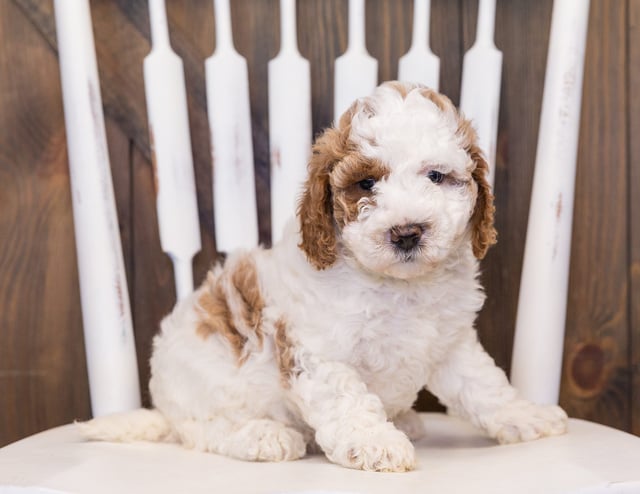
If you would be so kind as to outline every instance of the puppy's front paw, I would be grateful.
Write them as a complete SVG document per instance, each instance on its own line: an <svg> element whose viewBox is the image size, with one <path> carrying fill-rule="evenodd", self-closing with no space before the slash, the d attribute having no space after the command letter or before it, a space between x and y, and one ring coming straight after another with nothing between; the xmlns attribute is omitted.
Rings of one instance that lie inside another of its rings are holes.
<svg viewBox="0 0 640 494"><path fill-rule="evenodd" d="M222 437L217 438L217 444L199 448L244 460L255 461L270 461L270 462L295 460L304 456L306 452L306 444L303 436L300 432L277 421L265 419L255 419L249 421L235 432L228 432Z"/></svg>
<svg viewBox="0 0 640 494"><path fill-rule="evenodd" d="M331 461L350 468L381 472L403 472L411 470L415 467L415 454L414 447L405 435L388 422L367 428L357 428L345 438L338 438L337 446L328 456Z"/></svg>
<svg viewBox="0 0 640 494"><path fill-rule="evenodd" d="M525 400L518 400L509 403L495 413L488 422L487 427L489 434L503 444L534 440L543 437L564 434L567 429L567 415L560 407L548 405L544 406L534 404Z"/></svg>

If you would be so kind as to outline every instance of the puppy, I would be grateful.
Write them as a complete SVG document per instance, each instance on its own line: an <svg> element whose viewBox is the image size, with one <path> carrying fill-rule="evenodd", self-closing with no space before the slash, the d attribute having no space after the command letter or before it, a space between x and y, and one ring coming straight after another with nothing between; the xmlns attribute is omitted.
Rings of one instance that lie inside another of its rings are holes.
<svg viewBox="0 0 640 494"><path fill-rule="evenodd" d="M480 345L473 324L485 298L478 280L478 261L495 241L493 197L485 178L487 166L470 122L462 117L447 98L427 88L395 82L382 84L372 96L356 101L335 126L316 139L297 213L297 224L290 224L282 241L269 250L261 249L234 253L210 272L205 283L163 320L153 346L150 389L155 409L137 411L93 420L81 426L89 438L109 440L177 440L187 447L247 460L272 461L300 459L310 447L319 447L331 461L349 468L378 471L407 471L415 467L414 449L410 441L423 433L422 422L411 409L418 392L426 386L452 413L465 418L503 444L565 433L567 415L556 406L538 406L520 399L506 377Z"/></svg>

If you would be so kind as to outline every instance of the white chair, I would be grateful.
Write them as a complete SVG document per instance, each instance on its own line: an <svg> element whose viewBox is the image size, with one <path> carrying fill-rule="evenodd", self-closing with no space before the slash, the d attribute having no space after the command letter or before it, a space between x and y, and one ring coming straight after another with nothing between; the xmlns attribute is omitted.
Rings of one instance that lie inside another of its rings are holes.
<svg viewBox="0 0 640 494"><path fill-rule="evenodd" d="M640 440L634 436L585 421L571 419L567 435L521 444L500 447L467 424L441 414L424 414L428 437L417 443L418 466L416 471L404 474L383 474L350 470L330 463L320 454L292 462L276 463L248 463L211 454L194 452L174 444L153 444L149 443L119 444L87 442L80 438L73 425L63 426L31 437L0 450L0 487L0 493L32 493L58 491L68 493L226 493L240 494L311 493L349 493L376 494L433 492L438 493L634 493L640 492ZM7 486L24 486L21 490L10 490Z"/></svg>
<svg viewBox="0 0 640 494"><path fill-rule="evenodd" d="M568 435L501 447L468 424L443 414L428 413L422 415L427 433L426 438L416 443L418 465L415 471L404 474L382 474L349 470L329 463L323 455L313 455L294 462L272 463L249 463L215 455L190 451L176 444L135 443L119 444L83 441L73 423L32 436L0 449L0 493L130 493L222 492L239 493L397 493L437 492L442 493L534 493L572 492L579 493L640 493L640 439L629 434L578 419L570 419ZM93 410L96 415L138 405L137 378L134 355L127 337L124 345L113 344L104 339L87 342ZM93 161L98 169L106 163L104 155L100 155L102 122L95 94L97 79L95 59L90 52L86 60L75 58L74 63L80 76L89 78L86 110L95 117L84 125L96 126L98 138L92 147L81 139L75 152L70 137L69 148L73 176L75 153ZM532 380L526 362L513 364L524 394L545 401L556 401L559 377L555 368L539 381ZM86 0L60 0L56 7L66 8L73 4L81 14L74 22L93 47ZM552 29L552 48L560 58L549 55L548 79L543 106L553 98L552 64L562 62L562 42ZM574 132L565 132L567 148L576 148L579 96L576 102L567 102L568 121ZM113 303L118 323L125 332L132 330L127 305L123 307L116 296ZM527 332L525 323L519 323L515 357L519 357L518 347L535 345ZM98 207L107 231L113 219L113 203L111 198ZM116 377L107 373L113 362L104 362L100 356L110 351L110 359L117 358L124 371ZM110 270L122 274L122 267L117 252L98 253L110 262ZM554 13L555 28L573 41L584 35L561 26ZM556 134L553 121L543 119L540 140ZM81 290L91 297L93 274L88 274ZM91 320L91 307L84 307L85 323L99 326L100 319ZM76 225L79 250L82 236L82 217L76 215ZM542 216L530 222L544 225L544 213L541 205L531 216ZM564 309L560 301L554 324L562 326ZM557 328L547 341L555 340L557 350L563 340ZM102 184L98 175L81 178L87 183ZM563 183L573 192L570 168ZM67 131L72 134L73 119L67 114ZM568 270L568 257L555 270ZM76 109L82 120L82 103L76 100ZM558 5L570 5L573 0L555 0ZM71 83L71 93L83 92ZM86 274L94 263L87 261ZM67 62L60 46L62 63ZM535 295L535 282L529 292Z"/></svg>

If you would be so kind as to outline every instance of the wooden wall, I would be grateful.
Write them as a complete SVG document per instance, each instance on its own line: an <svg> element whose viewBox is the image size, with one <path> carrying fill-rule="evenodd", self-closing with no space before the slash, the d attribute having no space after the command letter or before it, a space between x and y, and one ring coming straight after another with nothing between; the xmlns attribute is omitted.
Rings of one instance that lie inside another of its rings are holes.
<svg viewBox="0 0 640 494"><path fill-rule="evenodd" d="M51 0L0 0L0 445L70 420L90 417L85 363L54 20ZM581 127L562 403L572 416L584 417L640 435L640 115L640 0L592 0ZM139 356L140 375L146 402L150 341L161 318L171 309L174 298L171 264L159 249L142 80L142 60L149 50L148 10L145 0L93 0L91 4L113 176ZM502 0L498 2L496 44L505 53L496 178L498 243L483 263L483 276L489 299L477 323L482 341L501 367L509 367L542 92L552 0ZM194 263L197 282L216 258L213 234L210 158L202 61L214 51L212 0L167 0L173 46L185 64L203 246ZM261 240L269 244L267 62L279 51L278 0L232 0L232 13L236 46L249 62ZM314 133L331 123L333 60L346 48L346 0L298 0L298 31L302 54L311 60ZM459 102L461 60L474 38L477 0L432 0L431 45L442 61L441 88L455 103ZM380 80L396 78L398 58L409 48L413 1L407 0L367 0L367 41L370 52L379 59ZM419 406L433 407L433 399L423 396Z"/></svg>

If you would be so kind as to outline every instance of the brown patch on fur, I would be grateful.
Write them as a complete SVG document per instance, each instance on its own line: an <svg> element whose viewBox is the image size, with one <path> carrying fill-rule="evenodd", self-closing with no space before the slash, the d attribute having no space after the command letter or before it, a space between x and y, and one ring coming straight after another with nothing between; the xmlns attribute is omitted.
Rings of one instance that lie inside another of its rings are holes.
<svg viewBox="0 0 640 494"><path fill-rule="evenodd" d="M428 99L436 105L441 112L455 112L455 107L449 98L429 88L424 87L420 89L420 94L424 97Z"/></svg>
<svg viewBox="0 0 640 494"><path fill-rule="evenodd" d="M389 87L398 92L403 99L406 99L409 93L415 89L419 90L420 95L434 103L441 112L456 112L455 107L449 98L421 84L409 83L394 81L389 81L382 84L382 86Z"/></svg>
<svg viewBox="0 0 640 494"><path fill-rule="evenodd" d="M332 159L334 151L340 138L338 130L328 129L313 146L313 154L309 164L309 174L304 187L304 191L297 212L300 223L302 242L298 245L305 253L310 263L319 270L327 268L334 263L337 257L337 248L332 213L332 200L329 180L331 169L333 165Z"/></svg>
<svg viewBox="0 0 640 494"><path fill-rule="evenodd" d="M261 350L263 346L262 311L265 305L260 290L254 261L246 255L238 258L232 258L221 271L209 274L197 303L197 308L200 318L196 331L199 336L204 339L214 334L218 334L227 340L240 365L245 362L253 350Z"/></svg>
<svg viewBox="0 0 640 494"><path fill-rule="evenodd" d="M280 373L282 383L285 388L290 388L290 380L294 375L295 360L294 357L293 344L289 339L287 333L287 327L285 319L281 318L275 322L275 333L274 337L276 349L276 357Z"/></svg>
<svg viewBox="0 0 640 494"><path fill-rule="evenodd" d="M409 93L409 92L418 86L413 84L409 84L397 81L390 81L383 84L388 87L390 87L395 90L400 94L404 100Z"/></svg>
<svg viewBox="0 0 640 494"><path fill-rule="evenodd" d="M358 182L368 178L372 178L377 181L385 177L390 173L390 169L380 161L366 157L360 153L353 152L342 159L339 164L335 167L331 176L330 182L333 187L339 189L345 189L354 185L358 185Z"/></svg>
<svg viewBox="0 0 640 494"><path fill-rule="evenodd" d="M200 321L196 329L197 334L204 339L213 334L219 334L227 340L239 361L242 359L242 354L247 338L241 334L233 324L231 313L224 291L219 279L215 279L210 273L206 283L206 288L198 300L198 306L200 314Z"/></svg>
<svg viewBox="0 0 640 494"><path fill-rule="evenodd" d="M495 207L493 203L494 198L489 184L486 178L488 171L488 165L480 149L474 143L467 151L475 164L472 176L478 187L478 192L474 211L470 221L472 229L472 246L474 255L479 259L484 258L489 247L496 243L497 235L494 225L494 217Z"/></svg>
<svg viewBox="0 0 640 494"><path fill-rule="evenodd" d="M477 134L473 126L471 121L466 119L462 116L459 115L458 126L456 134L461 140L461 144L469 153L469 148L477 143Z"/></svg>
<svg viewBox="0 0 640 494"><path fill-rule="evenodd" d="M343 159L335 168L331 176L330 182L333 190L333 212L335 221L342 228L348 223L357 219L358 213L358 202L364 198L369 198L370 204L375 204L372 191L363 189L360 185L360 181L370 178L377 182L390 173L389 168L379 161L367 158L358 153L352 153Z"/></svg>
<svg viewBox="0 0 640 494"><path fill-rule="evenodd" d="M266 307L260 291L258 278L255 265L253 259L248 256L243 256L234 267L231 279L234 287L241 300L240 308L240 315L246 327L255 332L261 348L263 343L262 320L262 310Z"/></svg>
<svg viewBox="0 0 640 494"><path fill-rule="evenodd" d="M335 225L333 215L333 201L330 183L330 175L335 165L351 152L355 152L355 146L348 140L351 128L351 120L356 110L358 103L354 103L343 115L337 128L329 128L317 139L312 149L312 156L308 166L308 177L305 183L303 194L299 203L297 213L300 223L302 242L298 245L305 253L310 263L319 270L325 269L334 263L337 257L337 247Z"/></svg>
<svg viewBox="0 0 640 494"><path fill-rule="evenodd" d="M365 197L371 197L372 192L360 189L358 184L347 189L335 192L333 201L334 215L336 223L342 227L348 223L357 219L358 215L358 202Z"/></svg>

